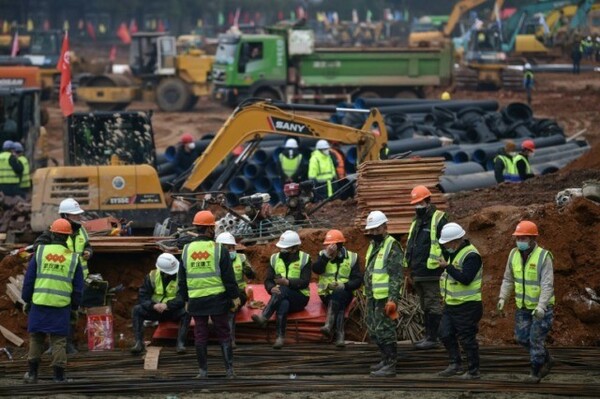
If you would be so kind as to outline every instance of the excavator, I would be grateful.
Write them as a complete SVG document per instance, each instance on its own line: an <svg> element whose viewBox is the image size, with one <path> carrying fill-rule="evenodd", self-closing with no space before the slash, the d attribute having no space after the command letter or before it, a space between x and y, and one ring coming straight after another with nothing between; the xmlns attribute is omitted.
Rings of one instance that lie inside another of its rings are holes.
<svg viewBox="0 0 600 399"><path fill-rule="evenodd" d="M68 122L65 143L65 163L69 165L36 169L33 179L32 213L31 224L34 231L42 231L55 219L60 201L68 197L75 197L88 213L96 217L111 216L133 220L135 229L149 229L165 219L169 212L168 201L177 194L164 195L154 164L154 146L150 113L132 111L121 113L76 113ZM201 157L197 159L189 175L182 185L182 190L194 194L200 185L237 146L249 142L256 142L266 135L273 134L296 137L323 139L356 145L359 162L378 160L380 153L387 141L387 133L384 121L378 110L345 110L349 112L362 112L368 114L365 124L359 129L331 123L298 114L297 111L316 110L307 105L276 104L267 102L244 102L233 112L215 136ZM331 113L336 107L328 107Z"/></svg>

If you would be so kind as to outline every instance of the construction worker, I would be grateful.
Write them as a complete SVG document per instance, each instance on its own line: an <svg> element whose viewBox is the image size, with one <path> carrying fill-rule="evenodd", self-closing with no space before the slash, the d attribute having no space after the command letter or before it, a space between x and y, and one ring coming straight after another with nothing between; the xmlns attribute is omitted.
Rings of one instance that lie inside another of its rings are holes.
<svg viewBox="0 0 600 399"><path fill-rule="evenodd" d="M534 74L532 70L532 67L530 63L526 63L524 66L523 82L523 86L526 92L527 96L527 104L531 106L532 100L532 91L534 87Z"/></svg>
<svg viewBox="0 0 600 399"><path fill-rule="evenodd" d="M585 58L585 59L590 60L592 59L593 48L593 44L591 36L587 36L583 41L582 39L583 54Z"/></svg>
<svg viewBox="0 0 600 399"><path fill-rule="evenodd" d="M371 367L371 377L394 377L396 373L397 351L397 336L395 320L398 318L397 303L402 290L403 274L402 266L403 262L403 253L399 242L386 232L388 219L382 211L371 211L367 218L365 229L365 233L371 241L366 253L364 279L364 290L367 302L366 324L370 338L379 348L382 360L376 365Z"/></svg>
<svg viewBox="0 0 600 399"><path fill-rule="evenodd" d="M27 304L25 308L28 313L28 330L30 337L28 360L28 371L24 377L24 383L36 383L45 337L49 335L52 356L53 378L54 382L67 382L64 371L67 361L66 345L71 326L69 322L72 308L77 308L81 300L83 288L83 275L78 254L70 250L67 246L67 240L73 232L70 222L64 219L57 219L52 224L50 228L51 239L49 243L37 247L34 257L30 260L24 280L22 291L22 298Z"/></svg>
<svg viewBox="0 0 600 399"><path fill-rule="evenodd" d="M286 140L283 151L279 155L280 176L283 184L291 182L300 182L303 178L302 162L303 156L299 149L297 141L291 137L290 139Z"/></svg>
<svg viewBox="0 0 600 399"><path fill-rule="evenodd" d="M516 248L513 248L509 255L501 287L497 306L498 310L502 311L514 287L516 307L515 322L515 331L516 341L530 353L531 372L528 378L530 382L537 383L549 373L554 362L545 346L545 340L552 327L555 300L553 282L553 256L551 252L539 246L536 241L539 234L537 225L530 221L522 221L517 225L513 235L516 240Z"/></svg>
<svg viewBox="0 0 600 399"><path fill-rule="evenodd" d="M23 166L23 171L21 176L21 180L19 186L23 195L27 195L31 189L31 180L30 167L29 162L26 156L24 156L24 149L21 143L17 142L13 142L13 150L17 159Z"/></svg>
<svg viewBox="0 0 600 399"><path fill-rule="evenodd" d="M287 230L280 237L276 245L281 251L272 255L264 284L266 290L271 296L270 300L262 311L260 315L252 315L252 320L262 327L266 326L270 317L276 312L276 332L277 336L273 348L280 349L284 346L286 327L288 314L302 311L308 303L310 295L309 285L311 276L311 262L308 254L300 250L301 241L299 236L295 231Z"/></svg>
<svg viewBox="0 0 600 399"><path fill-rule="evenodd" d="M185 133L181 136L179 145L177 147L175 157L173 161L173 164L175 168L175 172L178 174L182 174L190 169L200 154L196 150L196 145L193 136L189 133Z"/></svg>
<svg viewBox="0 0 600 399"><path fill-rule="evenodd" d="M441 95L441 100L446 101L447 101L451 100L451 96L449 92L448 91L444 91Z"/></svg>
<svg viewBox="0 0 600 399"><path fill-rule="evenodd" d="M411 224L408 236L404 266L411 268L411 282L419 298L421 308L424 312L425 338L415 344L416 349L431 349L439 346L438 333L439 326L442 316L442 308L439 298L439 279L443 270L439 268L439 261L442 256L442 250L438 241L443 227L448 221L445 213L438 210L431 202L431 192L427 187L420 185L412 189L410 202L415 208L415 216Z"/></svg>
<svg viewBox="0 0 600 399"><path fill-rule="evenodd" d="M513 158L514 167L516 170L518 177L519 178L514 181L519 182L524 181L534 176L530 163L529 159L532 158L535 151L535 144L533 140L524 140L521 145L521 152L514 157Z"/></svg>
<svg viewBox="0 0 600 399"><path fill-rule="evenodd" d="M143 285L139 288L138 303L132 310L132 322L134 333L135 343L131 350L134 355L145 351L144 338L144 320L161 321L174 321L179 322L179 327L176 346L176 353L186 353L185 345L190 318L184 307L184 301L178 293L178 286L177 275L180 263L172 254L162 253L156 260L156 269L151 271L144 279Z"/></svg>
<svg viewBox="0 0 600 399"><path fill-rule="evenodd" d="M507 182L513 182L517 179L518 173L515 169L513 158L517 155L515 142L507 141L503 149L500 150L498 155L494 159L494 172L495 178L498 183Z"/></svg>
<svg viewBox="0 0 600 399"><path fill-rule="evenodd" d="M209 331L208 322L209 316L213 324L223 355L227 378L235 378L235 373L233 367L233 349L231 343L231 334L228 314L237 310L241 304L238 287L228 250L223 246L213 241L215 229L215 218L211 211L204 210L196 213L192 222L196 229L198 236L195 240L184 246L182 253L182 266L179 270L179 291L186 303L186 309L193 318L195 323L194 336L199 373L196 377L203 379L208 377L207 358L207 350Z"/></svg>
<svg viewBox="0 0 600 399"><path fill-rule="evenodd" d="M234 236L228 232L223 232L217 236L216 241L227 249L231 260L239 292L240 300L240 306L236 312L229 312L229 323L231 334L232 347L235 348L235 320L236 314L246 303L249 297L252 297L252 292L250 288L248 288L249 292L246 292L247 286L247 281L243 278L252 279L256 277L256 275L250 263L245 255L236 251L236 246L237 244Z"/></svg>
<svg viewBox="0 0 600 399"><path fill-rule="evenodd" d="M583 43L581 42L574 42L572 46L571 53L571 57L573 65L572 72L574 74L580 74L580 68L581 60L583 57Z"/></svg>
<svg viewBox="0 0 600 399"><path fill-rule="evenodd" d="M21 181L21 177L23 173L23 165L19 162L17 158L13 153L13 147L14 143L7 139L3 144L1 153L0 154L0 192L8 196L16 196L22 194L19 186Z"/></svg>
<svg viewBox="0 0 600 399"><path fill-rule="evenodd" d="M346 249L344 245L346 239L341 231L333 229L327 232L323 243L324 247L317 260L312 266L313 272L319 275L318 289L320 298L327 309L326 321L320 332L329 339L332 335L335 328L336 333L335 346L340 347L345 347L344 330L345 309L352 302L354 291L361 286L363 277L357 254Z"/></svg>
<svg viewBox="0 0 600 399"><path fill-rule="evenodd" d="M343 153L338 142L332 142L330 149L330 153L335 160L335 167L338 180L339 179L343 179L346 177L345 164L345 158Z"/></svg>
<svg viewBox="0 0 600 399"><path fill-rule="evenodd" d="M315 193L315 200L318 201L330 197L333 193L333 182L336 177L336 169L332 158L330 155L330 144L325 140L322 139L317 141L316 148L312 153L309 161L308 178L313 180L316 182Z"/></svg>
<svg viewBox="0 0 600 399"><path fill-rule="evenodd" d="M450 363L446 369L438 373L439 376L448 377L464 373L463 379L480 379L479 364L479 345L477 339L478 326L483 313L481 289L483 264L481 256L477 250L465 237L466 233L462 227L456 223L448 223L443 227L439 241L447 254L447 258L440 260L439 267L443 269L440 281L441 294L444 302L443 314L440 326L440 338L448 352ZM462 369L459 343L466 355L468 364L466 372Z"/></svg>

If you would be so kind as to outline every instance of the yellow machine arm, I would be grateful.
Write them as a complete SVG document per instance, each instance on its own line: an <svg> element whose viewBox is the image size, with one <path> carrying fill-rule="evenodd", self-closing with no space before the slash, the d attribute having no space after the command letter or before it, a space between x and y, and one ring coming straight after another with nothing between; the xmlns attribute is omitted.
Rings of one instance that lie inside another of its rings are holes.
<svg viewBox="0 0 600 399"><path fill-rule="evenodd" d="M184 190L195 191L231 151L241 144L271 134L329 140L357 146L358 162L379 159L380 151L387 142L387 131L382 117L377 109L370 109L368 118L361 129L357 129L320 120L284 111L276 106L265 102L259 102L236 109L218 132L202 155L196 160L192 172L183 185ZM372 130L377 128L378 134Z"/></svg>
<svg viewBox="0 0 600 399"><path fill-rule="evenodd" d="M445 37L450 37L454 29L462 16L468 11L486 2L488 0L461 0L455 4L452 11L450 15L447 23L444 28L443 33Z"/></svg>
<svg viewBox="0 0 600 399"><path fill-rule="evenodd" d="M490 20L491 22L495 22L500 16L501 11L504 4L505 0L496 0L494 6L494 7L490 15Z"/></svg>

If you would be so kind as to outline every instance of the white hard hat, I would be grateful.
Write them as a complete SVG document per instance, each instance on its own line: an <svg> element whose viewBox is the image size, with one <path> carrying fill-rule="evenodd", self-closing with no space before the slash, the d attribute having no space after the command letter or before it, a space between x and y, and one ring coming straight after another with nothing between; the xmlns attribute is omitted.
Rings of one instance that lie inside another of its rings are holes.
<svg viewBox="0 0 600 399"><path fill-rule="evenodd" d="M587 36L587 39L588 41L591 40L591 36Z"/></svg>
<svg viewBox="0 0 600 399"><path fill-rule="evenodd" d="M177 273L179 269L180 262L175 258L175 256L169 253L163 253L158 257L156 262L156 266L160 271L165 273L169 275L173 275Z"/></svg>
<svg viewBox="0 0 600 399"><path fill-rule="evenodd" d="M299 236L296 232L291 230L287 230L281 235L279 241L275 244L279 248L288 248L301 245L301 241Z"/></svg>
<svg viewBox="0 0 600 399"><path fill-rule="evenodd" d="M448 223L442 228L441 235L439 242L441 244L445 244L452 241L456 240L465 236L466 232L459 224L455 223Z"/></svg>
<svg viewBox="0 0 600 399"><path fill-rule="evenodd" d="M216 239L216 242L221 244L230 245L236 245L236 242L234 237L231 233L227 232L223 232L218 235Z"/></svg>
<svg viewBox="0 0 600 399"><path fill-rule="evenodd" d="M329 143L325 140L321 139L322 140L318 140L316 144L316 149L320 150L329 149L330 147Z"/></svg>
<svg viewBox="0 0 600 399"><path fill-rule="evenodd" d="M71 214L75 215L84 213L84 210L82 210L79 204L75 199L71 198L68 198L60 202L58 213L61 214Z"/></svg>
<svg viewBox="0 0 600 399"><path fill-rule="evenodd" d="M525 69L531 69L531 65L530 63L526 63L524 66Z"/></svg>
<svg viewBox="0 0 600 399"><path fill-rule="evenodd" d="M298 148L298 144L296 140L294 138L290 138L286 140L284 147L287 148L291 148L296 149Z"/></svg>
<svg viewBox="0 0 600 399"><path fill-rule="evenodd" d="M388 219L384 213L380 211L371 211L367 218L366 225L365 229L368 230L376 228L388 222Z"/></svg>

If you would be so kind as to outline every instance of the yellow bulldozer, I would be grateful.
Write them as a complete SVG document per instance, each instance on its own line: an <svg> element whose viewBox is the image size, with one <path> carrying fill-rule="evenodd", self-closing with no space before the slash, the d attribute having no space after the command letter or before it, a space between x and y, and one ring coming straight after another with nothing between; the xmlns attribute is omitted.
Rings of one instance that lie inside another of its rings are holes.
<svg viewBox="0 0 600 399"><path fill-rule="evenodd" d="M184 53L178 53L175 37L155 32L142 32L133 34L129 57L130 74L105 74L82 77L77 91L78 97L87 103L92 110L113 111L123 110L134 100L155 101L161 110L168 112L179 112L191 109L201 96L210 95L209 81L214 57L206 55L200 50L192 49Z"/></svg>

